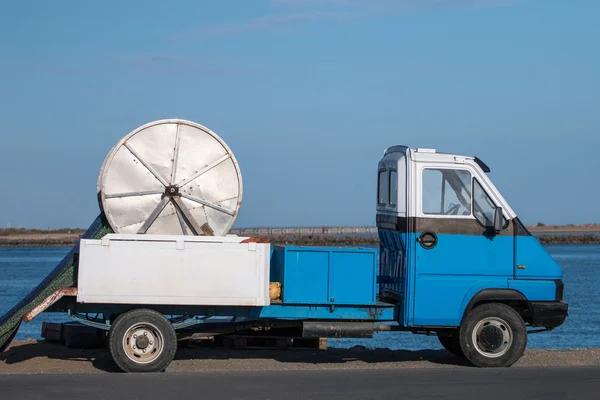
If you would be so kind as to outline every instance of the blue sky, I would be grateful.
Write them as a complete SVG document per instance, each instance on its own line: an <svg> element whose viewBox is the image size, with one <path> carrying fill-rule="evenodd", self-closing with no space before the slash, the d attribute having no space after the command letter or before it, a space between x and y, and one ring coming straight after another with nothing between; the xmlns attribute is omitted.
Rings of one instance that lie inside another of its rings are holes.
<svg viewBox="0 0 600 400"><path fill-rule="evenodd" d="M600 145L600 44L600 2L591 0L350 0L98 1L3 1L0 6L0 164L0 226L49 227L87 227L99 212L95 191L98 171L107 152L119 138L143 123L162 118L186 118L211 128L229 144L240 163L244 180L244 202L235 226L328 225L374 225L375 218L376 165L386 147L401 144L479 156L492 167L491 177L525 223L600 223L600 161L596 154Z"/></svg>

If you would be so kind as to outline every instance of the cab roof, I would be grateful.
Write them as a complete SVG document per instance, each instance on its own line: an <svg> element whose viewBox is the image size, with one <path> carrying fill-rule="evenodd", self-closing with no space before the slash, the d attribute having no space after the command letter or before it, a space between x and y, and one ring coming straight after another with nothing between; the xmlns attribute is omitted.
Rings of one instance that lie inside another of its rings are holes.
<svg viewBox="0 0 600 400"><path fill-rule="evenodd" d="M473 160L485 173L489 173L491 170L487 164L477 157L454 154L450 153L438 152L434 149L428 148L417 148L413 149L407 146L399 145L387 148L384 153L384 157L389 154L395 152L408 153L413 160L418 161L454 162L459 158Z"/></svg>

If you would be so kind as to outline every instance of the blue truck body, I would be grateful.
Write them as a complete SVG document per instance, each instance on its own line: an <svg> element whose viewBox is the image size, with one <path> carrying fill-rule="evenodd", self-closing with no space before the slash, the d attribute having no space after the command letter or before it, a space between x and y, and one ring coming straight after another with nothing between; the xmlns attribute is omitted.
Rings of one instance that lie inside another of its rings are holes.
<svg viewBox="0 0 600 400"><path fill-rule="evenodd" d="M271 261L271 281L281 282L283 289L280 301L266 307L261 307L258 316L262 318L276 318L379 321L396 323L407 328L454 327L459 325L470 302L479 294L489 291L513 291L531 302L560 302L562 287L562 270L533 236L518 238L513 236L499 237L489 244L485 237L467 237L456 235L439 235L437 252L420 250L415 246L418 234L403 235L389 231L380 231L381 247L341 247L273 246ZM468 247L472 251L462 255L462 263L453 262L448 256L458 247ZM410 259L402 260L401 248L414 247L418 263ZM515 263L517 259L532 266L527 275L521 274ZM378 299L391 286L399 296L382 301Z"/></svg>

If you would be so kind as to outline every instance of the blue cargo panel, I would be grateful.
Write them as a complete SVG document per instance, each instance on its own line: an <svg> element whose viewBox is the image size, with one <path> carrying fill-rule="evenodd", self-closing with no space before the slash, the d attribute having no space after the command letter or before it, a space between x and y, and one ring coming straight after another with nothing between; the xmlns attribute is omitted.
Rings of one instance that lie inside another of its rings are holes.
<svg viewBox="0 0 600 400"><path fill-rule="evenodd" d="M337 304L374 304L376 300L375 273L377 263L376 254L369 252L356 252L354 251L342 252L335 252L331 253L331 259L329 271L330 275L329 289L330 301Z"/></svg>
<svg viewBox="0 0 600 400"><path fill-rule="evenodd" d="M328 302L328 276L329 252L325 251L307 251L290 249L285 252L284 261L284 279L283 286L284 290L283 301L291 303L300 303L323 304Z"/></svg>
<svg viewBox="0 0 600 400"><path fill-rule="evenodd" d="M378 248L344 247L316 247L274 246L271 261L271 281L278 281L282 283L282 300L284 304L369 305L376 304L376 276L378 264Z"/></svg>

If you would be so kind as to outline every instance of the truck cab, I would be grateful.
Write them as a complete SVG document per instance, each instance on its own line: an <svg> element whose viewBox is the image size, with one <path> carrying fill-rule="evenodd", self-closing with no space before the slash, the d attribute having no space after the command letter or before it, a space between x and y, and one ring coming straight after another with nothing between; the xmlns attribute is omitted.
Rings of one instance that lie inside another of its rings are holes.
<svg viewBox="0 0 600 400"><path fill-rule="evenodd" d="M381 300L398 304L398 324L416 330L435 330L441 342L450 352L463 355L477 366L509 366L522 355L527 343L527 327L552 329L562 324L567 316L568 306L562 302L563 288L561 268L529 232L489 178L490 168L478 158L437 152L432 149L414 149L404 146L396 146L386 149L377 169L377 209L376 220L380 242L379 296Z"/></svg>

